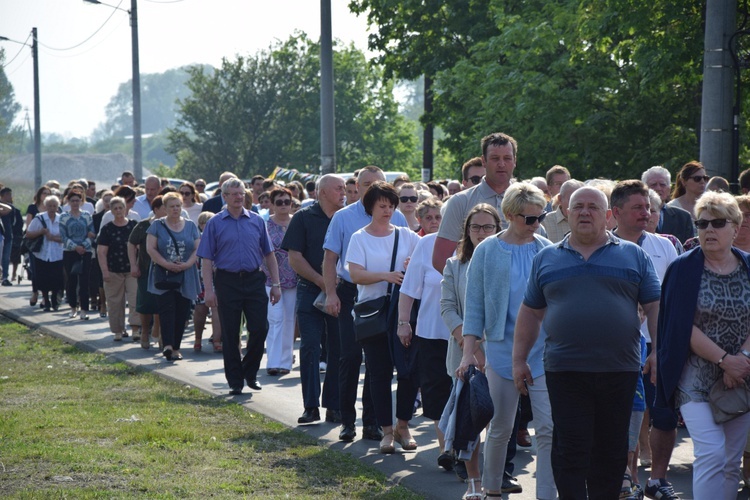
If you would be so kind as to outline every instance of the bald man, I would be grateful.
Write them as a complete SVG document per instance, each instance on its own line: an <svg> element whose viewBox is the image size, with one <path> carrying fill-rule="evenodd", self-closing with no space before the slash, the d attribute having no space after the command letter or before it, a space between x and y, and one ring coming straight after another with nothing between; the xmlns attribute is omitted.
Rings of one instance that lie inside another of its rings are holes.
<svg viewBox="0 0 750 500"><path fill-rule="evenodd" d="M641 367L639 304L644 309L650 333L655 337L660 295L660 283L650 258L639 246L618 238L607 230L608 201L603 192L591 187L582 187L571 195L569 213L570 233L560 242L541 250L534 259L525 296L518 314L514 336L513 363L514 383L522 394L528 394L526 387L534 383L527 360L543 322L547 335L545 346L545 372L555 430L552 451L552 467L560 498L618 498L628 455L628 431L636 386Z"/></svg>

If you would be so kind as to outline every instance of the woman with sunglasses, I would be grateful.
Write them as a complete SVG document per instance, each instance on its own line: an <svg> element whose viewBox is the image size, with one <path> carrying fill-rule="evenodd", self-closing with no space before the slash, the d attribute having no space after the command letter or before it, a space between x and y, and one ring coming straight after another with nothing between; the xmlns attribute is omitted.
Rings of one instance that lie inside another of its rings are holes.
<svg viewBox="0 0 750 500"><path fill-rule="evenodd" d="M269 375L286 375L290 373L293 362L293 352L295 321L295 310L297 277L295 272L290 265L287 251L281 249L281 244L291 219L292 192L288 189L283 187L275 187L270 193L270 199L275 211L269 218L266 225L274 250L278 264L281 292L281 298L278 304L272 305L269 301L268 310L268 319L269 327L266 339L267 366L266 370ZM262 267L267 276L266 285L266 290L269 294L273 283L268 270L264 263Z"/></svg>
<svg viewBox="0 0 750 500"><path fill-rule="evenodd" d="M182 197L183 204L183 208L187 213L190 219L194 224L198 225L198 217L202 211L203 205L199 200L197 194L197 190L193 183L187 181L179 186L179 192Z"/></svg>
<svg viewBox="0 0 750 500"><path fill-rule="evenodd" d="M750 412L721 423L715 422L709 402L709 394L714 383L728 388L743 387L750 371L750 255L733 247L743 222L743 214L735 198L727 193L706 192L696 203L695 212L700 246L678 257L668 268L662 286L658 331L656 407L679 409L692 438L695 460L693 466L693 498L735 498L740 477L740 460L750 426Z"/></svg>
<svg viewBox="0 0 750 500"><path fill-rule="evenodd" d="M415 184L410 183L404 183L398 188L399 196L399 209L405 217L410 228L415 232L419 231L421 226L417 217L418 195Z"/></svg>
<svg viewBox="0 0 750 500"><path fill-rule="evenodd" d="M507 447L512 434L520 395L513 382L512 363L513 339L516 317L523 298L533 259L541 249L552 243L535 233L546 216L545 208L547 201L542 191L530 184L522 182L513 184L506 190L501 207L509 228L495 237L486 239L477 246L468 268L463 329L463 355L455 375L463 380L469 365L476 364L475 355L478 341L485 339L486 373L494 408L494 415L490 423L484 450L484 473L482 484L488 497L500 497ZM536 499L555 499L557 494L551 466L552 426L550 405L543 363L543 354L546 335L543 327L528 359L535 383L528 388L533 411L537 450L537 480ZM494 224L470 227L471 231L494 232Z"/></svg>
<svg viewBox="0 0 750 500"><path fill-rule="evenodd" d="M709 179L703 166L699 161L692 161L687 163L683 166L678 174L672 194L672 199L668 204L688 211L695 220L695 212L694 210L696 202L706 190L706 186Z"/></svg>

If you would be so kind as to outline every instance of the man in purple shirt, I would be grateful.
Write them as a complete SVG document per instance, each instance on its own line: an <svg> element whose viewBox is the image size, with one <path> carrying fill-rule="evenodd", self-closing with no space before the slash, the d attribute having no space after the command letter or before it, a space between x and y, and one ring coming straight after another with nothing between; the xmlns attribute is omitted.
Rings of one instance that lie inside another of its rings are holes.
<svg viewBox="0 0 750 500"><path fill-rule="evenodd" d="M198 256L202 258L202 275L205 288L205 302L208 307L218 306L222 327L223 354L225 373L232 395L241 395L245 380L251 389L261 390L257 375L263 353L268 328L267 317L267 306L269 298L265 291L265 275L259 268L264 262L269 270L272 282L270 297L271 304L275 305L280 300L280 287L278 266L263 218L244 208L245 192L244 182L236 178L231 178L222 184L222 196L227 207L210 219L205 228L198 251ZM242 359L239 344L241 320L243 312L247 321L248 337L246 354Z"/></svg>

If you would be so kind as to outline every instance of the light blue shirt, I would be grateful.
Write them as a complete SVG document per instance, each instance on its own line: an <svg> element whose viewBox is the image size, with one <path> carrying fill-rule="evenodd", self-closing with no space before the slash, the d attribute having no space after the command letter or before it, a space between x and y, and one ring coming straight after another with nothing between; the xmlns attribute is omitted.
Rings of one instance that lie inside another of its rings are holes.
<svg viewBox="0 0 750 500"><path fill-rule="evenodd" d="M508 308L506 317L504 338L500 341L487 341L485 346L487 362L498 375L505 379L512 380L512 358L514 331L518 312L523 300L534 257L539 250L535 242L522 245L509 244L495 237L495 242L511 254L511 262L509 288L510 288ZM538 377L544 374L543 357L546 334L545 330L541 327L539 337L531 349L527 360L533 377Z"/></svg>
<svg viewBox="0 0 750 500"><path fill-rule="evenodd" d="M352 282L349 272L345 269L346 259L346 254L351 237L355 232L369 224L371 221L371 216L367 215L360 199L355 203L347 206L337 211L334 215L328 228L323 245L324 250L328 250L336 253L339 257L337 264L337 275L348 282ZM408 227L408 223L403 215L400 211L396 210L391 219L391 223L396 226L404 227Z"/></svg>
<svg viewBox="0 0 750 500"><path fill-rule="evenodd" d="M139 214L142 220L148 218L151 211L151 206L145 194L136 197L136 200L132 209Z"/></svg>

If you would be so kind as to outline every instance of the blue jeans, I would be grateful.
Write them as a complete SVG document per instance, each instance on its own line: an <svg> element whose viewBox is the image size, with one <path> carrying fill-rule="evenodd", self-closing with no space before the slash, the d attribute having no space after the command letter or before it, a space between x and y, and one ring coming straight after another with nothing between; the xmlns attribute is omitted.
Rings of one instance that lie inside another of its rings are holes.
<svg viewBox="0 0 750 500"><path fill-rule="evenodd" d="M322 393L322 406L332 410L338 410L340 406L339 399L339 327L337 319L318 310L312 303L321 291L318 287L304 281L300 281L297 286L296 309L300 334L300 375L304 408L314 408L320 406L321 389L319 364L321 353L321 343L325 338L328 359Z"/></svg>
<svg viewBox="0 0 750 500"><path fill-rule="evenodd" d="M1 260L2 270L2 280L7 280L9 276L10 261L11 257L12 245L12 237L6 237L2 243L2 256Z"/></svg>

